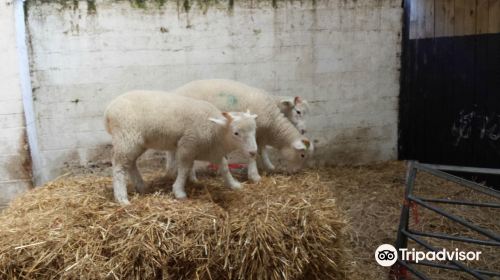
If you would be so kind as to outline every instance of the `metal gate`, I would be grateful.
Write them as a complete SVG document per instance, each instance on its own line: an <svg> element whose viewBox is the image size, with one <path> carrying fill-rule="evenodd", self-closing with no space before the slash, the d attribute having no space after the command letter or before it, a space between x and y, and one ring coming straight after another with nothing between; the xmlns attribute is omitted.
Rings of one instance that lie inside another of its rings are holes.
<svg viewBox="0 0 500 280"><path fill-rule="evenodd" d="M456 172L477 173L495 175L500 175L500 169L465 167L444 165L424 164L414 161L409 162L406 181L405 202L402 208L395 249L399 252L399 248L407 248L409 238L428 250L436 252L439 250L421 238L426 237L434 239L441 239L482 245L487 246L495 246L500 251L500 233L490 231L472 223L460 217L448 212L436 205L443 204L449 204L482 207L496 208L500 209L500 192L472 181L467 180L448 173L449 171ZM497 202L480 202L464 201L444 199L424 198L414 195L414 189L416 176L418 172L424 172L432 175L455 183L460 186L487 195ZM484 240L438 233L417 231L409 227L410 207L413 203L445 217L450 220L474 231L487 238ZM423 261L416 263L412 261L405 261L398 259L397 263L393 266L392 273L396 275L398 279L407 279L406 273L399 273L403 270L407 270L420 279L432 279L417 269L417 265L429 266L442 269L461 271L470 275L477 279L488 279L492 276L500 277L500 271L489 271L476 269L468 267L463 263L459 261L448 259L446 264L428 261Z"/></svg>

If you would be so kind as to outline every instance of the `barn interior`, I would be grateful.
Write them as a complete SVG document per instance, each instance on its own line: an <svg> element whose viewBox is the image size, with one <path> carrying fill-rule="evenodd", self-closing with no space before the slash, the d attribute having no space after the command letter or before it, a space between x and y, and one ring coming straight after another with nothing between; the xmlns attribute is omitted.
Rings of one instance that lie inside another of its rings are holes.
<svg viewBox="0 0 500 280"><path fill-rule="evenodd" d="M3 131L0 145L0 279L431 279L500 279L500 0L152 0L4 0L0 5L0 122ZM148 191L139 195L128 182L129 206L115 202L112 135L106 129L104 113L111 101L130 90L172 91L190 82L205 79L229 79L257 88L279 101L307 101L304 135L310 155L300 171L291 173L279 148L268 148L275 170L265 170L262 155L256 157L261 180L255 183L248 175L251 163L237 151L227 155L229 170L242 185L240 191L225 187L220 164L197 160L198 182L186 182L187 200L176 199L171 189L177 177L166 172L165 150L150 149L137 160ZM478 259L417 259L417 254L403 259L401 248L421 252L480 252ZM381 260L380 245L392 245L397 258Z"/></svg>

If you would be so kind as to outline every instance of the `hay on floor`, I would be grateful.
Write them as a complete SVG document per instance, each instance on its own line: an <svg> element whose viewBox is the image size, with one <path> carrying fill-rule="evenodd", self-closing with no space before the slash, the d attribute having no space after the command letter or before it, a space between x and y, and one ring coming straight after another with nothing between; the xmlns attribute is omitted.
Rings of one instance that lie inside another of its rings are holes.
<svg viewBox="0 0 500 280"><path fill-rule="evenodd" d="M400 160L363 166L340 166L328 168L322 168L315 171L321 179L321 183L329 186L337 200L337 205L348 218L349 236L346 246L352 249L352 254L355 260L354 269L355 275L350 279L396 279L393 277L389 278L389 268L380 266L374 261L374 252L379 245L386 243L391 244L395 243L401 210L404 199L406 164ZM500 202L478 192L469 190L454 183L440 179L420 171L417 176L414 194L422 197L461 200L479 202ZM484 238L446 218L420 206L411 209L410 227L415 230L484 239ZM474 244L428 238L422 238L435 247L453 250L457 248L463 251L482 251L481 259L469 264L475 268L498 271L500 267L500 250L496 247L491 246L487 247ZM448 211L492 232L500 232L500 209L454 205L434 204ZM433 269L419 265L418 269L434 280L465 279L476 279L466 274L458 271ZM427 251L410 240L407 248ZM415 275L410 275L411 279L418 279Z"/></svg>
<svg viewBox="0 0 500 280"><path fill-rule="evenodd" d="M146 195L134 195L131 200L132 206L122 207L112 201L111 178L91 175L62 178L35 189L16 199L0 216L0 279L19 279L200 279L347 279L352 261L343 244L345 222L327 186L321 182L317 173L305 173L296 177L279 176L267 177L259 184L245 185L243 191L233 191L222 186L220 178L204 178L202 183L188 186L188 201L176 201L170 192L171 181L159 179L159 175L147 178L153 185L154 193Z"/></svg>

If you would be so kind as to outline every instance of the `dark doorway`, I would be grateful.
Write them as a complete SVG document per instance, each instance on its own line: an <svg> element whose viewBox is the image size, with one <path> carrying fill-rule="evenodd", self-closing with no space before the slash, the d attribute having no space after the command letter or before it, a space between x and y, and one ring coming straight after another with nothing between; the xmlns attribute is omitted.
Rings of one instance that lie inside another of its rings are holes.
<svg viewBox="0 0 500 280"><path fill-rule="evenodd" d="M400 104L399 140L398 148L400 159L414 159L422 162L496 168L500 168L500 0L405 0L405 7ZM489 182L499 186L500 179L488 178Z"/></svg>

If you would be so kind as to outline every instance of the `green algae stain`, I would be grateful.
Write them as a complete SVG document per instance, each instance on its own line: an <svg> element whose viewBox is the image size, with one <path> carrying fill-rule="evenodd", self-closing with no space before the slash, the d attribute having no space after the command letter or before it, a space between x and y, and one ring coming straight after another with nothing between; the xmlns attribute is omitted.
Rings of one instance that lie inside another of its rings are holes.
<svg viewBox="0 0 500 280"><path fill-rule="evenodd" d="M147 5L146 7L146 0L129 0L134 8L146 9Z"/></svg>
<svg viewBox="0 0 500 280"><path fill-rule="evenodd" d="M97 13L97 10L95 0L87 0L87 14L89 15L93 15Z"/></svg>
<svg viewBox="0 0 500 280"><path fill-rule="evenodd" d="M162 7L166 2L166 0L155 0L156 4L157 2L158 7Z"/></svg>
<svg viewBox="0 0 500 280"><path fill-rule="evenodd" d="M156 4L157 7L160 8L166 3L166 0L129 0L130 4L131 2L132 7L142 9L148 9L148 7L155 7L151 4ZM149 2L149 6L148 4Z"/></svg>
<svg viewBox="0 0 500 280"><path fill-rule="evenodd" d="M234 0L177 0L177 5L188 14L197 3L201 11L203 11L203 15L207 13L209 7L215 7L220 8L226 5L226 10L231 14L233 13L235 2ZM70 9L77 10L79 1L87 1L87 14L92 15L97 14L96 4L96 0L25 0L24 5L27 15L28 3L57 3L61 5L62 9ZM142 9L161 8L166 4L167 0L128 0L132 7ZM285 0L256 0L257 3L262 2L270 2L272 7L277 10L280 2L285 2ZM311 1L314 8L316 8L317 0L300 0L301 3ZM118 2L123 0L109 0L109 2ZM358 1L356 0L343 0L346 1Z"/></svg>
<svg viewBox="0 0 500 280"><path fill-rule="evenodd" d="M186 13L188 13L191 8L191 6L189 0L184 0L183 5L183 7Z"/></svg>

